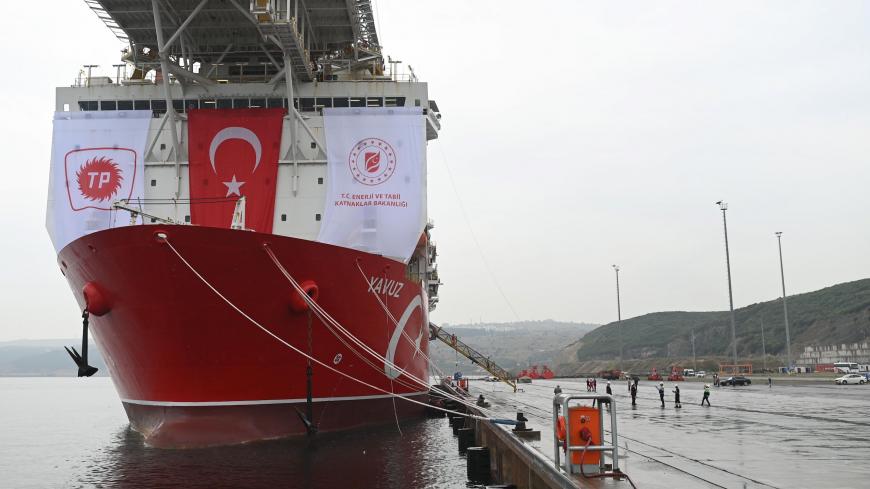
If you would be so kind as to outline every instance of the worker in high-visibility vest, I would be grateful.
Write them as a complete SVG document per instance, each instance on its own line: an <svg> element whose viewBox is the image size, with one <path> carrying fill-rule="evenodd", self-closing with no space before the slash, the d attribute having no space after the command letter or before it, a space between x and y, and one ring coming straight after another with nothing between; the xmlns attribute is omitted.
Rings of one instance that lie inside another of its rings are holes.
<svg viewBox="0 0 870 489"><path fill-rule="evenodd" d="M709 384L705 384L704 389L703 397L701 402L701 406L703 406L705 401L707 404L709 408L710 405L709 399L710 393L710 388Z"/></svg>

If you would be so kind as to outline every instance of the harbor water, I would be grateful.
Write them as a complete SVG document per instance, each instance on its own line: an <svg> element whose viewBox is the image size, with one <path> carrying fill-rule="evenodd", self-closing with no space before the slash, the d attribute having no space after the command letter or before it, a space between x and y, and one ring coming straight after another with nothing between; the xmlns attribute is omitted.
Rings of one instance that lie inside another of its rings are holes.
<svg viewBox="0 0 870 489"><path fill-rule="evenodd" d="M314 439L279 440L216 448L168 450L148 447L130 427L109 378L0 378L0 488L172 488L176 487L389 488L468 488L465 458L458 453L457 442L445 418L424 419L335 434L320 434ZM681 382L683 409L674 409L671 383L667 383L666 407L662 409L653 382L642 381L637 406L631 407L625 381L613 383L618 409L621 466L641 488L702 487L749 488L864 488L870 478L870 423L865 412L870 400L870 385L835 386L832 382L774 382L772 389L759 379L749 388L713 388L712 407L700 407L702 382ZM496 412L508 416L522 409L530 420L531 427L542 430L542 441L534 443L545 455L553 450L549 432L553 389L558 383L566 393L585 393L583 379L556 379L525 384L517 394L501 383L472 382L472 393L485 395ZM591 487L628 487L601 480L587 484ZM599 380L599 393L606 386Z"/></svg>
<svg viewBox="0 0 870 489"><path fill-rule="evenodd" d="M202 449L164 450L145 446L140 435L129 429L126 416L109 378L0 378L0 488L158 488L271 487L294 488L466 488L466 467L448 423L443 419L423 419L402 423L398 429L395 424L337 434L320 434L313 443L306 439L269 441L236 446Z"/></svg>

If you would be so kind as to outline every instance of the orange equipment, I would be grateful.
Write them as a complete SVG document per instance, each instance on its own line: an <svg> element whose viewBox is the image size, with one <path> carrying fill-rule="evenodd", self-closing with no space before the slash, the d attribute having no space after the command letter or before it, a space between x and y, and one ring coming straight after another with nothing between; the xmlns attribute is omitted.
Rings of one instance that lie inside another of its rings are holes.
<svg viewBox="0 0 870 489"><path fill-rule="evenodd" d="M583 406L568 407L568 415L570 423L570 429L568 445L581 446L586 445L588 438L592 437L590 445L602 445L600 412L598 408ZM595 471L599 467L601 452L597 451L588 451L584 454L580 451L571 451L571 464L582 465L589 467L595 466ZM564 428L559 430L560 440L563 436ZM559 429L564 425L560 420Z"/></svg>

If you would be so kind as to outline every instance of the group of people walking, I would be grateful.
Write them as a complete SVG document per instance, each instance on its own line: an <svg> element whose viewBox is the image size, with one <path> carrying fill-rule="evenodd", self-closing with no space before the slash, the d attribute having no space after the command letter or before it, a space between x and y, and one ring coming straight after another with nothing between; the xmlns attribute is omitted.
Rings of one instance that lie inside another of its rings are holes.
<svg viewBox="0 0 870 489"><path fill-rule="evenodd" d="M597 380L593 378L587 378L586 380L587 392L597 392Z"/></svg>
<svg viewBox="0 0 870 489"><path fill-rule="evenodd" d="M632 406L637 406L636 402L638 391L638 386L639 380L636 378L628 379L628 389ZM703 395L700 405L704 406L705 403L710 408L710 384L704 384ZM660 382L656 387L660 400L662 409L666 407L665 402L665 387L664 382ZM674 404L677 409L682 409L680 388L675 383L673 391L674 397ZM587 392L597 392L597 381L593 378L586 379L587 388ZM606 384L606 392L609 396L613 394L609 380ZM559 385L553 390L556 395L563 393ZM608 401L601 401L604 403L609 407ZM593 400L593 408L595 403Z"/></svg>

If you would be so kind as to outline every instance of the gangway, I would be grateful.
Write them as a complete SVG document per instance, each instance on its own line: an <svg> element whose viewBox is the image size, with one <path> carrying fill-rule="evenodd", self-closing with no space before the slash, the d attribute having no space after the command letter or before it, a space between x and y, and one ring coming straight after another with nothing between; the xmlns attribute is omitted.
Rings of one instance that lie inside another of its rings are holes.
<svg viewBox="0 0 870 489"><path fill-rule="evenodd" d="M510 373L505 370L486 357L457 338L455 334L451 334L447 332L442 328L430 322L429 324L430 332L430 339L437 338L468 359L488 372L500 381L505 383L512 387L514 392L517 390L516 383Z"/></svg>

